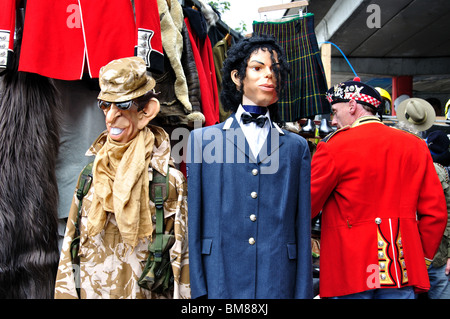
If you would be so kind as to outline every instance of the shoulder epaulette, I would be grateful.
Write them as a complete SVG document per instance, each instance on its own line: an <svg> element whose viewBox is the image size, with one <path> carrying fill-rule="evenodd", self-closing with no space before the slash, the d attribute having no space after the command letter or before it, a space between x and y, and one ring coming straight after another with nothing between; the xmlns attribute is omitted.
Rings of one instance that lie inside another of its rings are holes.
<svg viewBox="0 0 450 319"><path fill-rule="evenodd" d="M398 130L409 134L423 141L424 139L415 133L408 130L393 126L390 126L390 127Z"/></svg>
<svg viewBox="0 0 450 319"><path fill-rule="evenodd" d="M332 137L341 132L344 131L348 130L351 127L349 126L345 126L329 134L322 139L321 142L328 142Z"/></svg>

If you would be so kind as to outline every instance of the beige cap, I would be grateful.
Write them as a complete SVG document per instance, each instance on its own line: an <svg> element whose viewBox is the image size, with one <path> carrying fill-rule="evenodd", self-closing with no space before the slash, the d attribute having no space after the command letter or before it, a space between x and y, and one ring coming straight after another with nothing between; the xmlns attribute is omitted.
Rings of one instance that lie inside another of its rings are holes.
<svg viewBox="0 0 450 319"><path fill-rule="evenodd" d="M155 80L147 74L146 65L144 61L141 57L128 57L126 58L114 60L101 68L99 74L99 83L101 91L98 96L99 99L109 102L121 102L131 100L141 96L153 89L155 86Z"/></svg>

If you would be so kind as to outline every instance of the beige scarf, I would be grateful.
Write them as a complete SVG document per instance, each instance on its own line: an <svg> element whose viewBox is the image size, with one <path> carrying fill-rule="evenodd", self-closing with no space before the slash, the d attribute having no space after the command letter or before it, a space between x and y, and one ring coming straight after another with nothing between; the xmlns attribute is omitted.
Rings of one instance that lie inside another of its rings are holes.
<svg viewBox="0 0 450 319"><path fill-rule="evenodd" d="M149 237L150 239L153 230L149 202L149 186L148 171L155 138L153 133L146 127L132 140L124 145L114 141L108 136L105 144L98 153L94 162L93 171L93 185L95 191L89 214L88 225L88 236L95 236L103 230L106 220L107 212L114 213L116 221L124 243L129 244L134 248L137 244L139 239Z"/></svg>

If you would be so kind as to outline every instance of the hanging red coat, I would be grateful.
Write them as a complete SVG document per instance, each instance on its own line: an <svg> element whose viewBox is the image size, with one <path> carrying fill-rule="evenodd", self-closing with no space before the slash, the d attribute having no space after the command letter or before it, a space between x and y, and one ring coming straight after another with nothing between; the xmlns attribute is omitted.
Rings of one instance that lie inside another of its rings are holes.
<svg viewBox="0 0 450 319"><path fill-rule="evenodd" d="M216 78L215 72L215 68L212 55L212 48L208 35L203 42L196 37L192 29L188 18L184 19L187 27L190 39L199 77L201 96L202 112L205 117L205 127L219 123L219 101Z"/></svg>
<svg viewBox="0 0 450 319"><path fill-rule="evenodd" d="M159 15L156 0L135 0L136 20L133 11L131 0L98 0L94 1L84 0L28 0L27 3L20 60L19 71L33 72L45 76L65 80L75 80L83 78L83 73L88 72L90 77L98 78L100 68L115 59L136 55L143 57L150 71L163 72L163 56Z"/></svg>
<svg viewBox="0 0 450 319"><path fill-rule="evenodd" d="M15 18L16 4L16 0L0 0L0 58L0 72L4 71L7 67L8 63L8 55L11 55L13 51L14 40Z"/></svg>

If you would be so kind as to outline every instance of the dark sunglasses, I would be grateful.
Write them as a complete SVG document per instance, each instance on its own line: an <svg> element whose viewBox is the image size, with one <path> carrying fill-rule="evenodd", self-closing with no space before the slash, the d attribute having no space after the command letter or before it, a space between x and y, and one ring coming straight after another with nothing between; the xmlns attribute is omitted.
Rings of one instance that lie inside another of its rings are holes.
<svg viewBox="0 0 450 319"><path fill-rule="evenodd" d="M138 104L132 100L121 102L109 102L101 100L98 100L98 107L103 110L107 109L114 103L119 109L124 110L128 110L131 106L132 104L136 104L134 105L138 106Z"/></svg>

